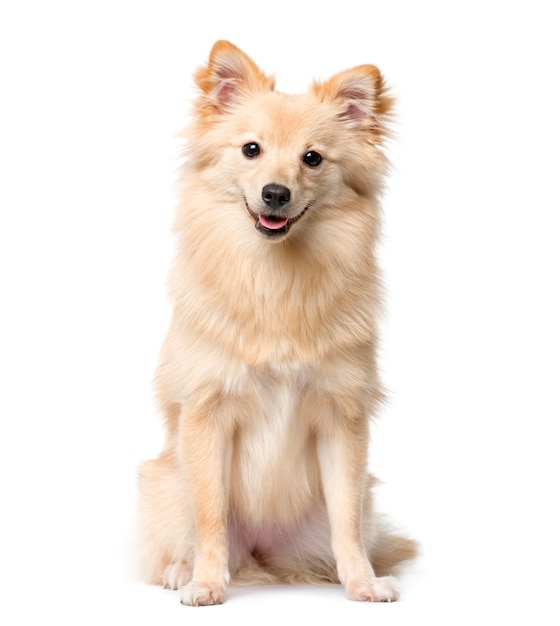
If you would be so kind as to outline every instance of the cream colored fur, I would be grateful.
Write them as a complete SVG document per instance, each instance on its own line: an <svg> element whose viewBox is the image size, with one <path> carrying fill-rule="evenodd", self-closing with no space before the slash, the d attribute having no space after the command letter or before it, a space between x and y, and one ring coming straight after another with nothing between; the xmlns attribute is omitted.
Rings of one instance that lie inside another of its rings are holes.
<svg viewBox="0 0 560 626"><path fill-rule="evenodd" d="M374 252L380 226L379 199L387 164L381 149L391 104L378 69L368 64L342 72L324 83L314 83L307 94L288 95L274 91L274 80L262 73L248 56L224 40L214 46L208 63L195 74L200 93L187 136L187 157L180 185L180 204L175 225L177 252L169 283L173 314L156 375L157 394L166 422L167 442L159 458L144 463L139 470L139 558L142 578L180 591L184 604L201 605L223 603L230 576L233 582L341 582L352 600L393 601L399 595L390 573L394 565L415 555L415 542L389 534L374 515L367 468L370 419L383 395L376 368L377 318L379 306L378 272ZM267 209L262 189L271 183L290 190L290 199L277 210L289 221L284 234L256 227ZM304 158L311 150L323 157L319 165L309 165ZM242 151L246 144L258 144L259 154L250 158Z"/></svg>

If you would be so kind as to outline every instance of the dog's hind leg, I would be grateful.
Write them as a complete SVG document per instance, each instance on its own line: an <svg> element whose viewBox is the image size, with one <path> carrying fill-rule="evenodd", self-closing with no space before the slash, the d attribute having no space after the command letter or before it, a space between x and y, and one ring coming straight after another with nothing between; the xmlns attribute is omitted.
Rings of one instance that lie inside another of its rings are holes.
<svg viewBox="0 0 560 626"><path fill-rule="evenodd" d="M182 586L190 580L188 573L194 558L194 520L187 490L181 480L176 464L175 455L171 450L166 450L157 459L144 462L139 468L138 477L139 498L135 542L135 558L139 576L143 581L153 584L160 584L168 588L176 588L180 581Z"/></svg>
<svg viewBox="0 0 560 626"><path fill-rule="evenodd" d="M164 571L162 583L164 588L169 589L176 590L181 588L188 584L192 579L192 565L186 561L174 561L167 566Z"/></svg>

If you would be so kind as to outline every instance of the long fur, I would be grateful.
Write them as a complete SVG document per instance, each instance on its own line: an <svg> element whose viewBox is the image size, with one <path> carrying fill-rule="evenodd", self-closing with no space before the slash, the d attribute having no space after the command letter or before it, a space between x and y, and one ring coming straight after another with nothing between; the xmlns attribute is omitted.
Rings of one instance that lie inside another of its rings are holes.
<svg viewBox="0 0 560 626"><path fill-rule="evenodd" d="M157 459L145 462L139 469L139 526L138 555L143 580L181 590L182 603L194 605L222 603L230 576L233 582L342 582L350 599L392 601L399 596L391 574L396 564L413 557L417 547L412 540L389 533L372 508L371 478L367 474L369 424L383 395L376 364L379 275L374 252L380 229L379 199L388 164L381 149L392 104L377 67L362 65L313 84L307 94L288 95L274 91L274 79L262 73L248 56L229 42L219 41L212 49L208 63L194 74L200 92L186 137L187 157L179 188L180 200L175 226L177 251L169 282L173 313L154 381L167 432L165 449ZM292 223L286 235L271 240L258 231L258 216L264 213L263 188L271 183L290 189L290 200L283 209ZM303 161L309 150L321 154L322 162L313 168ZM250 159L241 150L248 143L257 143L261 152Z"/></svg>

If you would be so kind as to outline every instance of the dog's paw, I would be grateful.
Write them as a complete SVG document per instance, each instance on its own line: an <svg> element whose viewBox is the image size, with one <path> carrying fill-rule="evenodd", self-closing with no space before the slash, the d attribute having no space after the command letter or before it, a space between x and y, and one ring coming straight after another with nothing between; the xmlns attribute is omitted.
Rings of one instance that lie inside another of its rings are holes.
<svg viewBox="0 0 560 626"><path fill-rule="evenodd" d="M167 566L162 577L162 584L165 589L177 590L186 585L192 578L192 568L189 567L187 563L179 561L180 562L174 562Z"/></svg>
<svg viewBox="0 0 560 626"><path fill-rule="evenodd" d="M204 606L221 604L225 601L226 593L225 585L217 583L205 583L192 581L181 589L181 603L185 605L194 606Z"/></svg>
<svg viewBox="0 0 560 626"><path fill-rule="evenodd" d="M395 578L390 575L385 577L374 578L364 581L351 581L346 584L346 590L348 597L352 600L370 602L392 602L398 600L399 596L399 592L397 587Z"/></svg>

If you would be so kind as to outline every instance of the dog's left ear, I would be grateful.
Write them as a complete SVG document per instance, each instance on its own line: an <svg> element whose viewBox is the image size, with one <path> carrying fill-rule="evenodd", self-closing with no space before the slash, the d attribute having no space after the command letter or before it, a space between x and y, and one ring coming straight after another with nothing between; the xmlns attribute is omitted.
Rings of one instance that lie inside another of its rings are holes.
<svg viewBox="0 0 560 626"><path fill-rule="evenodd" d="M220 40L213 45L208 64L197 71L194 77L197 84L203 93L200 105L210 111L219 113L223 112L249 94L261 91L272 91L275 86L273 77L265 75L248 55L228 41Z"/></svg>
<svg viewBox="0 0 560 626"><path fill-rule="evenodd" d="M393 107L393 99L388 95L384 80L378 68L372 65L362 65L352 69L340 72L324 83L314 83L310 90L322 101L329 101L338 106L338 117L358 129L369 130L380 137L387 135L387 117Z"/></svg>

